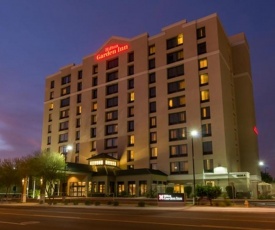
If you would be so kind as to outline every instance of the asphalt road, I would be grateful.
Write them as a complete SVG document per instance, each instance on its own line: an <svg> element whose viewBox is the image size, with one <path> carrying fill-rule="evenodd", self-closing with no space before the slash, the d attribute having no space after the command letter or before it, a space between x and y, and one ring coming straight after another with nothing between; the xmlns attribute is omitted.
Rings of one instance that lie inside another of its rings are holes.
<svg viewBox="0 0 275 230"><path fill-rule="evenodd" d="M234 208L212 208L208 207L202 208L193 207L177 208L146 208L138 207L134 208L112 207L98 207L92 206L86 207L42 206L44 205L28 206L19 206L8 205L4 206L0 206L0 229L3 230L82 230L90 229L95 230L174 230L203 230L216 229L220 230L224 229L241 230L275 230L275 209L258 208L256 209L244 208L240 209Z"/></svg>

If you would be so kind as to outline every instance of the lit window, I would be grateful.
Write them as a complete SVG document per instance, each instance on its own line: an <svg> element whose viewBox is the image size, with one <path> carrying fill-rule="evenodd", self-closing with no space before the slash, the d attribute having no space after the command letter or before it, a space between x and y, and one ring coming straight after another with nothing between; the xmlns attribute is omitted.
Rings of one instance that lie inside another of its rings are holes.
<svg viewBox="0 0 275 230"><path fill-rule="evenodd" d="M134 92L130 92L128 95L128 102L133 102L135 98L134 96L135 96Z"/></svg>
<svg viewBox="0 0 275 230"><path fill-rule="evenodd" d="M157 125L157 118L155 117L150 117L150 128L156 127Z"/></svg>
<svg viewBox="0 0 275 230"><path fill-rule="evenodd" d="M204 172L207 173L213 173L214 171L214 166L213 159L205 159L203 163L204 163Z"/></svg>
<svg viewBox="0 0 275 230"><path fill-rule="evenodd" d="M77 106L77 115L80 115L82 111L82 106Z"/></svg>
<svg viewBox="0 0 275 230"><path fill-rule="evenodd" d="M150 135L150 143L156 143L157 141L157 133L155 132L151 132Z"/></svg>
<svg viewBox="0 0 275 230"><path fill-rule="evenodd" d="M128 157L127 155L128 159L128 163L130 161L132 161L134 160L134 151L132 150L128 150L127 153Z"/></svg>
<svg viewBox="0 0 275 230"><path fill-rule="evenodd" d="M184 174L188 174L188 162L186 161L181 161L179 162L171 162L170 165L170 170L171 174L177 174L179 173Z"/></svg>
<svg viewBox="0 0 275 230"><path fill-rule="evenodd" d="M92 105L92 111L96 111L97 109L97 102L93 102Z"/></svg>
<svg viewBox="0 0 275 230"><path fill-rule="evenodd" d="M150 147L150 158L157 158L158 154L157 148L156 147L152 147L151 149Z"/></svg>
<svg viewBox="0 0 275 230"><path fill-rule="evenodd" d="M207 58L203 58L205 59L200 59L199 62L199 70L206 69L208 66Z"/></svg>
<svg viewBox="0 0 275 230"><path fill-rule="evenodd" d="M200 85L207 85L208 83L208 74L206 73L202 74L201 73L199 77L201 78L199 79L200 81Z"/></svg>
<svg viewBox="0 0 275 230"><path fill-rule="evenodd" d="M201 94L201 102L206 102L210 100L209 90L204 90L200 92Z"/></svg>
<svg viewBox="0 0 275 230"><path fill-rule="evenodd" d="M53 110L54 106L53 102L52 104L51 102L49 105L49 110Z"/></svg>
<svg viewBox="0 0 275 230"><path fill-rule="evenodd" d="M170 157L176 157L183 156L187 156L187 144L182 144L184 145L176 145L170 146Z"/></svg>
<svg viewBox="0 0 275 230"><path fill-rule="evenodd" d="M183 34L179 34L177 38L177 41L178 45L183 44Z"/></svg>
<svg viewBox="0 0 275 230"><path fill-rule="evenodd" d="M211 129L211 124L203 124L202 127L202 137L204 137L211 136L211 132L212 134Z"/></svg>
<svg viewBox="0 0 275 230"><path fill-rule="evenodd" d="M210 117L210 107L205 107L201 108L201 119L209 119Z"/></svg>
<svg viewBox="0 0 275 230"><path fill-rule="evenodd" d="M97 160L95 161L90 161L90 165L103 165L103 160Z"/></svg>
<svg viewBox="0 0 275 230"><path fill-rule="evenodd" d="M150 47L149 45L149 55L151 55L155 54L156 49L155 45L151 45Z"/></svg>
<svg viewBox="0 0 275 230"><path fill-rule="evenodd" d="M128 135L128 144L129 146L133 146L134 144L134 135L130 135L129 137Z"/></svg>

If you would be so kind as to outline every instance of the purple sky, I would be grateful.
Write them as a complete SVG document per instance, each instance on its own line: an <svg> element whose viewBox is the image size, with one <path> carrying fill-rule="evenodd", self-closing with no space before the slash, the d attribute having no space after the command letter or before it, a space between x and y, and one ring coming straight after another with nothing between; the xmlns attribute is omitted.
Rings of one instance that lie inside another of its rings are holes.
<svg viewBox="0 0 275 230"><path fill-rule="evenodd" d="M73 63L80 64L83 57L95 52L112 36L118 36L130 38L143 33L148 32L150 36L161 32L161 28L184 19L191 21L217 12L228 36L241 32L246 34L250 47L252 65L257 122L259 134L259 149L260 159L265 162L268 172L275 176L275 137L272 133L275 128L275 80L273 66L275 62L275 16L274 12L275 4L274 0L182 0L27 0L0 0L0 132L0 158L16 157L30 154L40 149L45 77L58 71L60 67Z"/></svg>

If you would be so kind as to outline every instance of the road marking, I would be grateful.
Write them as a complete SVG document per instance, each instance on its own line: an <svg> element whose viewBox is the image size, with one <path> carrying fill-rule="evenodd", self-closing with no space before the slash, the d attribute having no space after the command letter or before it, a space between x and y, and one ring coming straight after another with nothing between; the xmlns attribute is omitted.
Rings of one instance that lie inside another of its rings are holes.
<svg viewBox="0 0 275 230"><path fill-rule="evenodd" d="M0 221L1 224L5 224L16 225L27 225L34 224L38 224L41 222L37 221L29 221L17 223L16 222L12 222Z"/></svg>

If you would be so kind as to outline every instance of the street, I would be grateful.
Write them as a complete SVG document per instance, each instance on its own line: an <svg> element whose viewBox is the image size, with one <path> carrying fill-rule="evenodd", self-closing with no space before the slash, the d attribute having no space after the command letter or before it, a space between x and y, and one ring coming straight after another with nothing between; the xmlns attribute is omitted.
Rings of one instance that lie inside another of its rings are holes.
<svg viewBox="0 0 275 230"><path fill-rule="evenodd" d="M88 207L65 207L43 206L10 206L0 206L0 229L3 230L55 230L59 229L74 230L94 229L107 230L135 230L139 229L146 230L157 228L159 230L165 230L169 229L178 230L204 230L213 229L264 230L271 229L275 230L275 211L266 213L265 209L258 208L258 212L251 212L247 209L228 211L231 208L212 208L206 207L205 212L203 207L198 209L193 207L181 209L173 209L141 208L130 208L114 207L108 208L100 207L100 208L92 206Z"/></svg>

